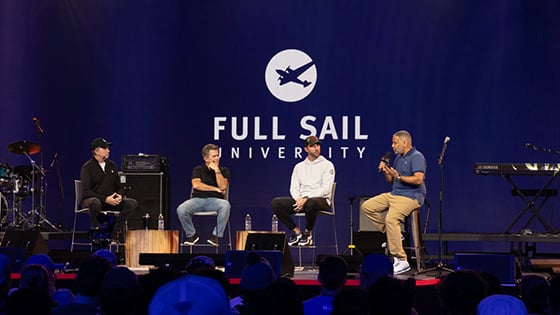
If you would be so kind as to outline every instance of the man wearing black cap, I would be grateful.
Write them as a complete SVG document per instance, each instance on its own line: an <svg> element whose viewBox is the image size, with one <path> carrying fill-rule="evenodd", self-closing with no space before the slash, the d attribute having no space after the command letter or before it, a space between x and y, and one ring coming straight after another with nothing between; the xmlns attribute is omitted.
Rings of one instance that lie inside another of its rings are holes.
<svg viewBox="0 0 560 315"><path fill-rule="evenodd" d="M293 232L288 242L290 246L298 245L303 246L309 246L313 245L312 232L315 224L318 211L328 211L330 208L332 186L334 182L335 174L335 169L333 163L329 161L324 157L320 155L321 143L316 136L310 136L305 139L304 145L304 149L307 154L307 158L295 165L292 173L290 187L290 193L291 197L277 197L272 200L271 205L274 212L285 226ZM301 230L295 223L291 215L297 212L305 212L306 224L304 234Z"/></svg>
<svg viewBox="0 0 560 315"><path fill-rule="evenodd" d="M124 190L120 182L117 165L113 161L109 160L110 147L112 143L102 138L97 138L92 141L90 148L91 148L92 158L85 163L81 169L81 179L83 191L82 198L82 205L89 208L91 224L91 229L97 229L101 226L98 220L99 213L103 210L120 211L117 226L120 231L124 231L123 226L128 217L136 210L137 206L136 200L122 197Z"/></svg>

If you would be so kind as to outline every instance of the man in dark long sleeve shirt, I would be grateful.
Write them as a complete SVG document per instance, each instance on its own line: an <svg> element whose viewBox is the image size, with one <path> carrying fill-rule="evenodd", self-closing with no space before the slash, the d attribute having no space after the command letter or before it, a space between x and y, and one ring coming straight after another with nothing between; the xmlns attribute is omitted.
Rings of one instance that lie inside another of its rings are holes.
<svg viewBox="0 0 560 315"><path fill-rule="evenodd" d="M83 165L81 171L81 180L83 188L82 203L84 207L90 208L91 229L95 229L99 228L98 214L103 210L118 211L120 212L117 224L117 228L124 232L123 226L128 217L136 210L137 206L136 200L123 197L123 188L119 179L117 164L109 159L110 148L111 143L102 138L96 138L91 142L92 158Z"/></svg>

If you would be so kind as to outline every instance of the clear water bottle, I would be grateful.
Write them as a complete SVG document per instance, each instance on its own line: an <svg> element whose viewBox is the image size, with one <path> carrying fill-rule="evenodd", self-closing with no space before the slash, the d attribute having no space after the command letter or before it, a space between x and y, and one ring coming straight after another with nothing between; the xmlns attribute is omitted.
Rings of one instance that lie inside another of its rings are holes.
<svg viewBox="0 0 560 315"><path fill-rule="evenodd" d="M278 232L278 218L275 213L274 215L273 213L271 225L271 231L274 232Z"/></svg>
<svg viewBox="0 0 560 315"><path fill-rule="evenodd" d="M251 231L252 228L251 223L251 217L249 213L247 213L245 217L245 230L247 231Z"/></svg>
<svg viewBox="0 0 560 315"><path fill-rule="evenodd" d="M158 218L158 230L160 230L160 231L165 229L165 226L164 217L161 211L160 212Z"/></svg>

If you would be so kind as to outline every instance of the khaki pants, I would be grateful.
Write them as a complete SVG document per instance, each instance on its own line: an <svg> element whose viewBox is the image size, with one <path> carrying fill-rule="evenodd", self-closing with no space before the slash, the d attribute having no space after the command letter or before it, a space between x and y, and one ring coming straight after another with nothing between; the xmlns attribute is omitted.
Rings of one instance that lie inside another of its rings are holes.
<svg viewBox="0 0 560 315"><path fill-rule="evenodd" d="M361 205L361 209L364 213L380 231L386 233L388 247L391 256L396 257L401 260L407 260L406 253L403 248L401 237L401 224L408 215L414 210L421 206L417 200L402 196L393 195L390 193L383 193L367 200ZM388 211L384 220L382 213Z"/></svg>

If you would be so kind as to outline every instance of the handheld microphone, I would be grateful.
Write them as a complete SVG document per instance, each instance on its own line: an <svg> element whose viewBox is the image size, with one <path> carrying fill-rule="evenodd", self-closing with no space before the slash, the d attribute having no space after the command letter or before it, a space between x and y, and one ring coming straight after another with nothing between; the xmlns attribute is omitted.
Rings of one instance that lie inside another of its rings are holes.
<svg viewBox="0 0 560 315"><path fill-rule="evenodd" d="M379 160L387 165L391 164L390 163L391 153L390 151L387 151L384 156ZM382 168L380 168L379 167L378 172L381 172L382 170Z"/></svg>
<svg viewBox="0 0 560 315"><path fill-rule="evenodd" d="M526 148L536 150L538 149L536 146L530 143L526 143L525 146Z"/></svg>
<svg viewBox="0 0 560 315"><path fill-rule="evenodd" d="M451 139L449 136L446 136L444 140L442 150L439 157L438 161L438 165L442 165L442 163L447 146Z"/></svg>
<svg viewBox="0 0 560 315"><path fill-rule="evenodd" d="M39 119L35 117L32 118L32 119L34 122L36 126L39 133L42 134L44 131L41 126L40 123Z"/></svg>
<svg viewBox="0 0 560 315"><path fill-rule="evenodd" d="M54 165L58 158L58 153L59 152L55 153L52 161L50 165L51 168L55 166Z"/></svg>

